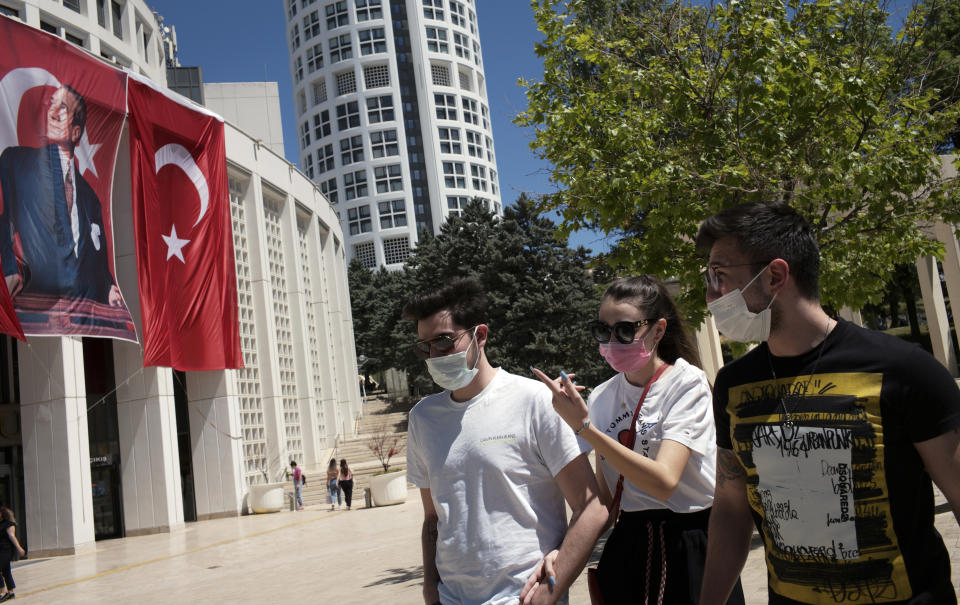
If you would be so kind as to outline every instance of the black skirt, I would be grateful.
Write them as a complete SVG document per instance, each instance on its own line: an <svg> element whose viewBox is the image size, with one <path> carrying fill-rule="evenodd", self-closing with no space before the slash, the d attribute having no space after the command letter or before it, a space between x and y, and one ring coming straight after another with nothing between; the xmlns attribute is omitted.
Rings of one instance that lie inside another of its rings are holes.
<svg viewBox="0 0 960 605"><path fill-rule="evenodd" d="M598 564L599 584L607 604L683 605L698 605L706 556L708 527L710 508L694 513L678 513L665 509L622 513L607 541ZM739 579L728 601L728 605L744 605L744 598Z"/></svg>

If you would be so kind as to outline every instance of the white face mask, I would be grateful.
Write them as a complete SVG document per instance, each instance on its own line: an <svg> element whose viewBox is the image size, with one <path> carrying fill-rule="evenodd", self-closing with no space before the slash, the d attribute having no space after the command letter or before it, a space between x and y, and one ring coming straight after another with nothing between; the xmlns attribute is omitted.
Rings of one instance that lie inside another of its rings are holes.
<svg viewBox="0 0 960 605"><path fill-rule="evenodd" d="M713 316L720 333L734 341L743 342L753 342L766 341L769 336L771 324L771 306L776 294L765 309L758 313L751 312L748 308L742 293L747 288L768 268L764 268L741 289L735 289L708 304L708 308Z"/></svg>
<svg viewBox="0 0 960 605"><path fill-rule="evenodd" d="M435 383L442 388L453 391L467 386L478 373L479 353L474 368L468 369L466 360L470 345L464 351L440 357L425 359L428 371ZM477 327L474 328L474 332L471 338L471 346L475 341Z"/></svg>

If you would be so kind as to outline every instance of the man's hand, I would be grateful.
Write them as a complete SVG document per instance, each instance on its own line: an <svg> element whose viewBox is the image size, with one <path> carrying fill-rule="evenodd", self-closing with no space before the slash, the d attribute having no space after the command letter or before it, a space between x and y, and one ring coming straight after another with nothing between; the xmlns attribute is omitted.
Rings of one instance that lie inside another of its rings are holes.
<svg viewBox="0 0 960 605"><path fill-rule="evenodd" d="M15 274L6 275L5 277L7 288L11 298L15 297L22 289L23 286L22 279L19 273L13 273Z"/></svg>
<svg viewBox="0 0 960 605"><path fill-rule="evenodd" d="M553 550L544 557L541 563L527 581L522 590L520 596L520 602L524 605L529 605L534 602L535 595L541 596L550 590L546 587L538 591L538 589L546 583L548 583L552 586L556 586L555 562L559 553L559 550Z"/></svg>
<svg viewBox="0 0 960 605"><path fill-rule="evenodd" d="M124 303L119 289L116 285L112 285L109 291L108 298L108 302L110 306L115 307L123 307Z"/></svg>

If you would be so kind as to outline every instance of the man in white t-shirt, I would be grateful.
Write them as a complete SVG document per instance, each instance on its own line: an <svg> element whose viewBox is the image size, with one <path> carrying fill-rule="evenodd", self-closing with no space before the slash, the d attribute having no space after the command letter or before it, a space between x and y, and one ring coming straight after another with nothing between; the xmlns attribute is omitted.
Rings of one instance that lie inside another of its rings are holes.
<svg viewBox="0 0 960 605"><path fill-rule="evenodd" d="M552 409L550 391L541 383L492 367L484 354L489 328L484 324L486 299L477 281L460 278L437 291L416 296L404 307L404 317L416 322L418 339L414 348L443 392L423 398L409 414L406 476L421 489L425 517L421 536L424 566L424 599L426 604L495 604L517 603L525 583L531 579L527 602L555 604L579 575L609 516L599 500L595 475L573 432ZM557 549L555 566L545 570L543 556ZM568 528L564 500L573 511Z"/></svg>

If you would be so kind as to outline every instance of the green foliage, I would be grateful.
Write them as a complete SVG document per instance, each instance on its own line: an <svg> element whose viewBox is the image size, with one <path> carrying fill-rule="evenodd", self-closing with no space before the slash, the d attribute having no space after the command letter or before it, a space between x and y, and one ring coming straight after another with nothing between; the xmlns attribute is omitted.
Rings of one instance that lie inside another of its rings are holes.
<svg viewBox="0 0 960 605"><path fill-rule="evenodd" d="M555 376L562 370L577 373L579 383L593 386L613 374L599 355L595 343L587 334L585 324L596 316L600 295L587 268L588 252L584 249L571 250L557 234L553 223L537 214L532 203L521 195L515 206L505 208L502 220L474 199L460 217L450 217L436 237L423 236L403 271L372 273L355 261L349 268L357 351L380 360L380 366L405 370L419 392L425 393L437 391L425 370L424 363L415 357L409 348L415 338L415 325L400 319L401 307L414 293L436 289L455 278L473 276L483 284L489 303L490 334L486 352L492 364L528 377L531 364Z"/></svg>
<svg viewBox="0 0 960 605"><path fill-rule="evenodd" d="M880 300L895 266L942 249L921 230L922 222L942 219L955 224L960 218L957 182L940 178L941 162L933 151L958 121L960 106L938 100L938 91L922 76L931 70L931 55L921 47L926 13L915 9L895 37L886 25L888 15L872 0L732 0L714 5L628 0L532 0L535 17L544 38L535 48L544 61L543 81L520 81L527 88L528 108L516 121L536 131L531 147L553 166L552 180L559 190L538 199L539 209L560 211L564 229L594 228L609 234L627 234L606 261L631 273L643 272L678 278L684 287L681 302L694 319L703 311L702 260L692 244L699 223L713 212L747 201L775 200L789 203L811 221L822 251L821 296L826 305L859 307Z"/></svg>
<svg viewBox="0 0 960 605"><path fill-rule="evenodd" d="M960 21L960 3L955 0L926 0L922 5L924 19L920 41L922 52L926 53L929 67L924 76L929 82L929 86L937 91L937 102L934 107L948 107L960 100ZM953 150L960 149L960 120L941 146L945 150Z"/></svg>

